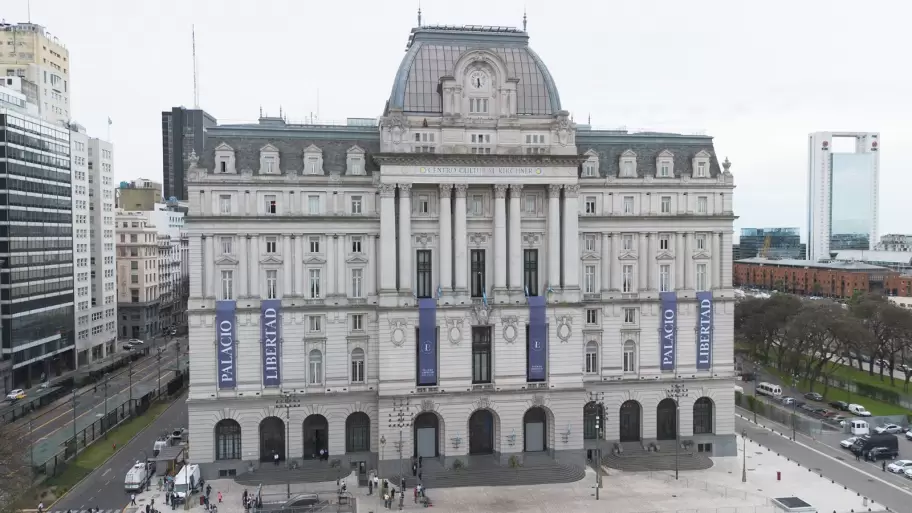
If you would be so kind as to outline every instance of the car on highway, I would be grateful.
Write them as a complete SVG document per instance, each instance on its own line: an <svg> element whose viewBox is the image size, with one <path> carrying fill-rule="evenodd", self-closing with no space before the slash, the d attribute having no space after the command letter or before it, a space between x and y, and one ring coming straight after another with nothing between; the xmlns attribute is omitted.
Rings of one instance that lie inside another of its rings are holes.
<svg viewBox="0 0 912 513"><path fill-rule="evenodd" d="M855 443L858 439L860 437L850 437L840 442L840 446L845 449L850 449Z"/></svg>
<svg viewBox="0 0 912 513"><path fill-rule="evenodd" d="M906 431L905 434L906 439L910 441L912 441L912 431Z"/></svg>
<svg viewBox="0 0 912 513"><path fill-rule="evenodd" d="M849 411L849 407L848 403L841 401L833 401L829 403L829 405L837 410L842 411Z"/></svg>
<svg viewBox="0 0 912 513"><path fill-rule="evenodd" d="M862 405L853 403L848 405L848 411L853 414L860 417L869 417L873 415Z"/></svg>
<svg viewBox="0 0 912 513"><path fill-rule="evenodd" d="M129 351L133 350L134 346L128 343L122 346L124 350Z"/></svg>
<svg viewBox="0 0 912 513"><path fill-rule="evenodd" d="M903 427L896 424L889 423L891 424L886 424L882 426L875 427L875 432L879 434L885 433L896 434L901 433L907 431Z"/></svg>
<svg viewBox="0 0 912 513"><path fill-rule="evenodd" d="M876 447L864 454L864 458L869 461L876 461L880 459L887 459L892 460L896 458L899 454L898 450L888 447Z"/></svg>
<svg viewBox="0 0 912 513"><path fill-rule="evenodd" d="M135 346L144 344L144 341L139 339L132 338L128 340L128 343Z"/></svg>
<svg viewBox="0 0 912 513"><path fill-rule="evenodd" d="M796 401L793 397L785 396L780 399L780 400L783 405L793 405Z"/></svg>
<svg viewBox="0 0 912 513"><path fill-rule="evenodd" d="M815 401L821 401L824 399L822 395L818 393L814 392L809 392L803 395L807 399Z"/></svg>
<svg viewBox="0 0 912 513"><path fill-rule="evenodd" d="M26 392L22 389L14 389L7 394L6 397L8 400L15 401L23 399L26 397Z"/></svg>
<svg viewBox="0 0 912 513"><path fill-rule="evenodd" d="M900 474L904 474L905 470L912 469L912 460L902 459L904 460L897 460L891 463L886 466L887 470L893 473Z"/></svg>

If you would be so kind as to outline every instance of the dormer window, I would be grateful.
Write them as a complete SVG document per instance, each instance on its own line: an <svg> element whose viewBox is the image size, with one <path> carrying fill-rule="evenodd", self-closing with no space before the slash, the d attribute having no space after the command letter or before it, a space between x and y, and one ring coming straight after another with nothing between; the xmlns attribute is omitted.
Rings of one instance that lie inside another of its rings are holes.
<svg viewBox="0 0 912 513"><path fill-rule="evenodd" d="M583 154L589 158L582 164L582 177L587 178L595 178L599 177L599 166L598 153L593 150L590 150Z"/></svg>
<svg viewBox="0 0 912 513"><path fill-rule="evenodd" d="M260 174L280 174L279 156L279 152L277 148L270 144L268 144L260 148Z"/></svg>
<svg viewBox="0 0 912 513"><path fill-rule="evenodd" d="M228 163L226 159L219 161L219 169L221 173L227 173L227 167Z"/></svg>
<svg viewBox="0 0 912 513"><path fill-rule="evenodd" d="M710 178L710 160L711 156L706 150L702 150L696 154L692 160L692 176L695 178Z"/></svg>
<svg viewBox="0 0 912 513"><path fill-rule="evenodd" d="M225 174L225 173L232 174L236 173L235 166L235 152L232 147L225 143L220 143L215 149L214 161L216 164L215 172ZM92 169L91 164L89 161L89 169Z"/></svg>
<svg viewBox="0 0 912 513"><path fill-rule="evenodd" d="M353 146L347 150L346 162L347 166L347 174L350 175L361 176L366 174L365 163L365 154L364 150L357 146Z"/></svg>
<svg viewBox="0 0 912 513"><path fill-rule="evenodd" d="M304 173L307 175L323 175L323 160L322 149L312 144L304 150Z"/></svg>
<svg viewBox="0 0 912 513"><path fill-rule="evenodd" d="M635 176L634 163L629 161L627 161L622 163L622 176L627 177L631 177Z"/></svg>
<svg viewBox="0 0 912 513"><path fill-rule="evenodd" d="M707 169L706 162L699 162L698 161L697 166L696 176L701 178L707 176L706 167Z"/></svg>
<svg viewBox="0 0 912 513"><path fill-rule="evenodd" d="M264 157L264 170L266 174L271 174L275 172L275 157Z"/></svg>
<svg viewBox="0 0 912 513"><path fill-rule="evenodd" d="M620 156L620 177L631 178L637 177L637 154L631 150L627 150Z"/></svg>

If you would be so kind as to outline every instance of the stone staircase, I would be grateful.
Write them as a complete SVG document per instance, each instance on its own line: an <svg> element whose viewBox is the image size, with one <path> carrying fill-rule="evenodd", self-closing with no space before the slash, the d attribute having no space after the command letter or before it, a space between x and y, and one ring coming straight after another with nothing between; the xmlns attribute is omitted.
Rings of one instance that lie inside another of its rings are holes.
<svg viewBox="0 0 912 513"><path fill-rule="evenodd" d="M439 461L424 459L422 472L423 483L428 489L485 486L506 486L560 483L572 483L585 478L585 468L561 464L548 457L527 457L522 467L512 468L502 465L491 456L471 456L467 467L457 470L445 468ZM406 476L406 486L412 489L416 484L418 479L411 476L411 469ZM398 486L400 476L394 476L389 479Z"/></svg>
<svg viewBox="0 0 912 513"><path fill-rule="evenodd" d="M235 480L238 484L250 487L261 484L266 485L272 485L290 483L314 483L335 481L339 478L348 476L352 471L344 469L340 466L332 467L329 461L306 460L298 463L297 469L289 469L284 464L277 466L267 463L262 464L254 471L239 475Z"/></svg>
<svg viewBox="0 0 912 513"><path fill-rule="evenodd" d="M675 469L675 441L655 441L654 443L659 447L659 451L648 451L641 442L623 442L618 444L622 450L620 454L606 448L603 452L602 462L605 466L619 470L632 472L641 471L666 471ZM681 448L678 455L678 469L682 471L691 470L704 470L713 466L713 461L706 455L694 452L692 448L687 449ZM650 442L646 442L645 447L649 447Z"/></svg>

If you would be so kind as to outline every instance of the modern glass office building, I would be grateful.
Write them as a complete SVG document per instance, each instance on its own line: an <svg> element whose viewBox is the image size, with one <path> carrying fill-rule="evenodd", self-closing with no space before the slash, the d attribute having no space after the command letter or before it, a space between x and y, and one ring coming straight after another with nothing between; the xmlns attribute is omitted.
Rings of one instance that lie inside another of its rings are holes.
<svg viewBox="0 0 912 513"><path fill-rule="evenodd" d="M742 228L740 236L740 253L739 258L749 258L759 256L767 258L786 259L805 259L805 250L800 242L800 233L799 228ZM769 245L765 244L769 238Z"/></svg>

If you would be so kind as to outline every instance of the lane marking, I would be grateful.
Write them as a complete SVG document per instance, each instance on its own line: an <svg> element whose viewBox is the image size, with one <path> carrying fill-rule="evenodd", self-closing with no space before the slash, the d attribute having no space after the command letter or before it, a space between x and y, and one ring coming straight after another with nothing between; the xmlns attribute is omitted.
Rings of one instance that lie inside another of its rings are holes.
<svg viewBox="0 0 912 513"><path fill-rule="evenodd" d="M107 469L103 472L102 477L103 477L109 473L109 472L113 469L109 468Z"/></svg>

